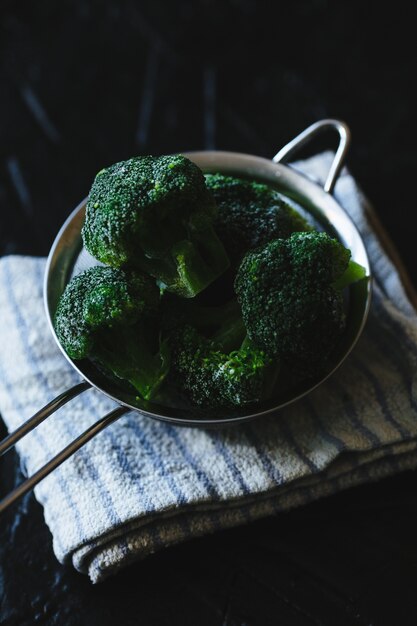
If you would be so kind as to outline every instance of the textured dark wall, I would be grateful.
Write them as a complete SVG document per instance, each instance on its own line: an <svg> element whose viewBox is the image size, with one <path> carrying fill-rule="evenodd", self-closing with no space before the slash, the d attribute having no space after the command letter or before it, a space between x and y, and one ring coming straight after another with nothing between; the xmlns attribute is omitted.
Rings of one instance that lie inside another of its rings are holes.
<svg viewBox="0 0 417 626"><path fill-rule="evenodd" d="M94 174L103 166L139 153L160 153L209 148L227 149L269 156L310 123L327 116L346 120L354 136L347 163L374 205L416 284L415 229L408 224L415 209L414 179L417 172L415 106L411 90L415 80L413 20L405 3L397 2L384 9L382 3L315 0L284 3L247 0L202 1L124 0L113 2L86 0L33 2L16 0L0 4L0 253L46 254L62 221L87 193ZM30 494L0 521L0 623L79 625L135 624L228 625L311 625L409 626L417 624L416 474L408 473L376 485L357 489L290 513L180 546L151 558L96 588L70 569L56 564L40 507ZM17 458L11 453L0 464L0 491L4 493L21 479ZM312 146L311 151L334 146L337 140L330 136Z"/></svg>

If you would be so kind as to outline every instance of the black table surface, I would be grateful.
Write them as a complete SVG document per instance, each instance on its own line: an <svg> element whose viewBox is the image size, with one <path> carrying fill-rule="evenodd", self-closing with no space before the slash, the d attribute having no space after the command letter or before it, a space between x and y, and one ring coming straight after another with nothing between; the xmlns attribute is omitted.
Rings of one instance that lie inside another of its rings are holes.
<svg viewBox="0 0 417 626"><path fill-rule="evenodd" d="M359 3L313 0L282 4L242 0L206 1L121 0L114 2L87 0L33 2L16 0L0 4L0 254L46 255L62 221L88 192L94 174L104 166L137 154L156 154L214 148L270 156L308 125L327 116L344 120L352 130L352 145L346 162L377 211L416 286L415 230L410 223L415 207L416 138L415 109L411 87L415 81L413 20L404 4ZM40 506L30 493L0 519L0 623L6 625L194 625L406 626L417 625L417 473L405 472L377 483L356 488L292 511L163 550L94 587L85 576L57 562ZM17 456L12 451L0 461L0 497L22 480ZM337 145L332 135L318 140L306 155ZM0 437L6 433L0 419Z"/></svg>

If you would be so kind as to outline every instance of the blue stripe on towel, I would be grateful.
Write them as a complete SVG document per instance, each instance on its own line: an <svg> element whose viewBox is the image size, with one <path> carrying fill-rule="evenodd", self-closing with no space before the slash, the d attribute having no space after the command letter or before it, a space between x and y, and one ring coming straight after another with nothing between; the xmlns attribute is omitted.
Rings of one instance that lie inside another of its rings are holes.
<svg viewBox="0 0 417 626"><path fill-rule="evenodd" d="M381 442L377 435L368 428L360 419L357 413L353 400L347 390L338 382L336 377L333 377L332 384L340 397L344 402L344 406L347 415L350 420L359 433L361 433L369 442L374 447L381 445Z"/></svg>
<svg viewBox="0 0 417 626"><path fill-rule="evenodd" d="M377 399L381 407L385 420L393 426L403 438L409 438L411 435L410 431L399 423L392 415L390 411L382 388L374 374L359 357L352 353L351 359L355 364L356 368L368 379L374 388L377 396Z"/></svg>
<svg viewBox="0 0 417 626"><path fill-rule="evenodd" d="M221 439L221 432L219 438L207 431L208 436L212 442L216 450L221 456L235 481L235 484L239 485L245 496L249 495L251 492L250 488L236 464L230 451ZM245 521L249 522L251 520L250 516L245 514ZM231 497L236 497L235 495Z"/></svg>
<svg viewBox="0 0 417 626"><path fill-rule="evenodd" d="M193 469L198 479L204 486L208 494L212 499L217 500L219 499L219 492L214 482L209 478L207 474L195 459L191 451L187 448L186 443L182 441L177 431L178 427L167 424L165 426L166 432L169 433L172 438L175 442L184 459Z"/></svg>
<svg viewBox="0 0 417 626"><path fill-rule="evenodd" d="M336 448L339 452L343 451L347 447L344 441L338 437L330 433L325 426L320 414L316 409L311 399L307 395L303 401L306 408L313 422L319 426L318 431L321 437L326 441Z"/></svg>
<svg viewBox="0 0 417 626"><path fill-rule="evenodd" d="M170 472L166 472L163 460L152 441L146 437L144 431L137 422L137 420L132 419L130 423L133 430L140 443L148 454L155 469L169 487L172 493L176 498L178 505L184 504L188 501L186 496L173 478Z"/></svg>
<svg viewBox="0 0 417 626"><path fill-rule="evenodd" d="M221 439L214 436L210 433L209 436L212 441L214 446L216 450L221 456L236 482L238 483L244 494L247 495L252 492L249 486L246 482L241 472L237 466L230 451Z"/></svg>
<svg viewBox="0 0 417 626"><path fill-rule="evenodd" d="M270 479L278 485L282 483L283 479L282 474L270 458L260 439L256 429L253 424L248 424L246 428L249 434L249 441L253 444L255 448L262 465Z"/></svg>
<svg viewBox="0 0 417 626"><path fill-rule="evenodd" d="M298 443L295 438L293 434L290 426L287 422L286 417L278 422L285 437L294 450L297 455L306 466L314 473L318 472L319 468L314 461L311 460L305 453L302 448Z"/></svg>

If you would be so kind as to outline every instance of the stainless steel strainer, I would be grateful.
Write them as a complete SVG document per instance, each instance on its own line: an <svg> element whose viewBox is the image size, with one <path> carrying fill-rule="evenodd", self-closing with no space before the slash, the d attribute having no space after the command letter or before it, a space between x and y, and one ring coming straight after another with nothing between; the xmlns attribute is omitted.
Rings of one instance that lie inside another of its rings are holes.
<svg viewBox="0 0 417 626"><path fill-rule="evenodd" d="M364 267L368 278L350 286L346 304L347 308L347 327L342 340L335 351L329 369L325 375L290 394L278 396L269 402L215 417L200 414L197 409L180 409L151 402L139 403L134 396L114 388L88 361L76 362L69 358L58 341L52 322L58 301L69 280L75 275L97 263L82 246L81 230L84 221L86 198L72 212L59 231L49 254L45 271L44 292L45 309L50 329L66 359L84 380L54 399L0 443L0 455L7 451L21 438L68 401L90 388L95 388L117 402L119 406L90 427L44 466L0 502L0 512L29 490L94 436L128 411L134 410L153 418L185 426L210 427L228 426L261 417L278 411L285 406L298 400L322 383L341 365L356 343L366 323L370 305L372 287L371 270L366 249L355 224L333 197L332 192L344 161L350 142L350 133L346 124L338 120L326 119L317 122L305 130L279 151L271 161L257 156L233 152L209 151L186 153L204 172L218 172L252 179L270 184L289 199L319 228L338 238L352 253L352 259ZM323 188L284 164L302 146L318 134L329 129L337 130L339 137L339 143Z"/></svg>

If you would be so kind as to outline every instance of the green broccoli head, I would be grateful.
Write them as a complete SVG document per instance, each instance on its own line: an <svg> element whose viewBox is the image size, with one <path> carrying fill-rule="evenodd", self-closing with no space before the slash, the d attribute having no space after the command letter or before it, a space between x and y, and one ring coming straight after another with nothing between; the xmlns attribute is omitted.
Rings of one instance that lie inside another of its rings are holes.
<svg viewBox="0 0 417 626"><path fill-rule="evenodd" d="M154 276L164 288L186 297L192 297L204 289L228 268L229 260L222 244L216 234L213 224L217 211L215 201L206 186L203 173L193 162L181 155L158 156L139 156L112 165L100 171L95 178L88 197L82 235L85 248L99 261L116 268L130 266Z"/></svg>
<svg viewBox="0 0 417 626"><path fill-rule="evenodd" d="M348 271L350 251L335 239L323 232L293 233L288 239L277 239L247 254L240 265L235 282L236 293L242 308L242 313L249 338L259 349L293 363L305 373L314 374L319 363L324 363L345 327L345 314L342 290L336 287L336 282Z"/></svg>
<svg viewBox="0 0 417 626"><path fill-rule="evenodd" d="M166 351L159 341L159 331L154 321L159 301L159 289L150 277L109 267L95 266L72 278L66 287L58 303L54 319L54 326L59 341L69 356L75 360L88 358L112 379L127 381L137 392L141 398L146 400L152 397L166 375L168 360Z"/></svg>
<svg viewBox="0 0 417 626"><path fill-rule="evenodd" d="M215 223L216 230L226 249L233 267L237 267L246 252L277 238L286 238L294 232L311 230L311 226L296 210L287 203L277 191L265 184L224 175L218 174L205 174L207 186L215 198L218 208L218 213Z"/></svg>
<svg viewBox="0 0 417 626"><path fill-rule="evenodd" d="M221 345L203 336L195 329L187 325L172 334L170 341L172 353L171 375L191 403L204 409L229 408L255 403L266 398L270 388L266 383L273 362L263 351L248 345L229 352L224 352Z"/></svg>

